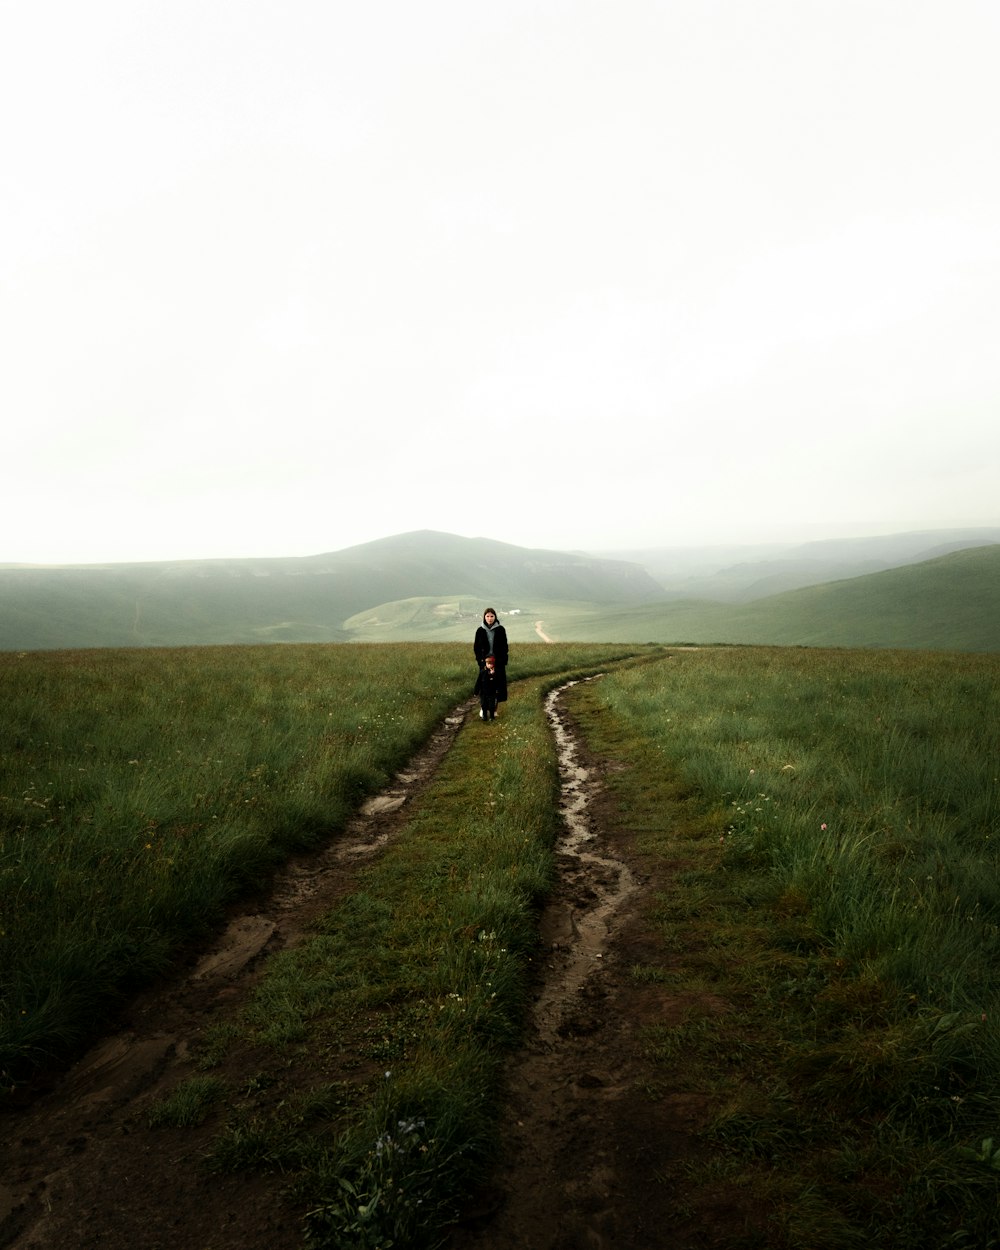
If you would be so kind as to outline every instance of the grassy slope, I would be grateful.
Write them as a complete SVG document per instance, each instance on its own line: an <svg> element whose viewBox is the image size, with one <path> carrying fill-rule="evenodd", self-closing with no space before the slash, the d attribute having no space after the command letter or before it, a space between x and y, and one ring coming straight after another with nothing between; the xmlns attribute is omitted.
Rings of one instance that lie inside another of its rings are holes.
<svg viewBox="0 0 1000 1250"><path fill-rule="evenodd" d="M187 572L168 565L97 569L0 571L0 592L3 606L0 615L0 650L28 650L90 647L214 645L279 641L324 642L345 640L337 616L331 616L323 601L321 580L251 571L227 572L224 566L200 573L207 566L192 566Z"/></svg>
<svg viewBox="0 0 1000 1250"><path fill-rule="evenodd" d="M573 690L570 704L594 750L624 765L606 772L624 836L671 870L649 922L660 927L664 946L638 973L690 1009L670 1013L638 1040L660 1074L649 1077L652 1098L667 1097L680 1076L716 1102L700 1161L680 1168L665 1150L664 1180L675 1183L693 1224L703 1207L708 1225L727 1198L749 1218L744 1238L717 1244L780 1250L853 1250L857 1247L995 1247L1000 1244L996 982L998 918L996 749L1000 724L995 656L739 648L695 650ZM706 989L729 1009L714 1013L695 1008Z"/></svg>
<svg viewBox="0 0 1000 1250"><path fill-rule="evenodd" d="M627 611L595 612L588 619L573 615L564 622L555 604L548 615L547 632L558 638L683 642L824 646L865 646L982 651L1000 650L1000 549L1000 545L965 550L933 560L862 577L797 590L737 607L701 602L642 605Z"/></svg>
<svg viewBox="0 0 1000 1250"><path fill-rule="evenodd" d="M740 605L691 600L650 602L625 566L596 565L583 559L467 539L452 547L445 535L410 535L410 545L387 541L303 561L243 561L181 566L123 566L117 569L0 571L0 650L85 646L192 645L211 643L322 641L466 641L486 601L495 603L514 638L535 640L534 621L543 619L545 632L556 641L676 642L890 647L1000 651L1000 545L965 549L925 562L776 595Z"/></svg>
<svg viewBox="0 0 1000 1250"><path fill-rule="evenodd" d="M461 595L448 597L417 597L378 605L347 619L343 626L353 641L379 642L418 638L437 641L468 641L482 617L483 600ZM511 613L506 597L494 600L510 641L535 642L541 640L534 624L541 619L543 623L551 616L561 622L563 641L574 641L581 637L576 631L578 623L588 623L595 613L605 613L611 610L588 601L556 600L536 597L509 605L517 609ZM599 641L596 636L585 640ZM628 609L618 609L626 615Z"/></svg>
<svg viewBox="0 0 1000 1250"><path fill-rule="evenodd" d="M318 556L295 559L213 561L64 568L0 569L0 650L102 646L163 646L286 641L319 642L344 640L341 621L375 605L419 595L450 596L459 588L481 606L502 592L508 603L542 594L607 603L639 602L657 595L659 587L640 566L566 553L521 548L488 540L418 532Z"/></svg>
<svg viewBox="0 0 1000 1250"><path fill-rule="evenodd" d="M922 563L786 593L740 606L704 601L661 602L610 608L590 603L537 599L525 603L520 616L503 618L509 630L525 641L537 638L533 623L541 618L546 634L558 641L641 641L823 646L866 646L979 651L1000 650L1000 545L965 550ZM479 602L457 596L447 602L423 597L379 605L344 622L344 628L356 640L379 641L410 637L446 640L465 638Z"/></svg>

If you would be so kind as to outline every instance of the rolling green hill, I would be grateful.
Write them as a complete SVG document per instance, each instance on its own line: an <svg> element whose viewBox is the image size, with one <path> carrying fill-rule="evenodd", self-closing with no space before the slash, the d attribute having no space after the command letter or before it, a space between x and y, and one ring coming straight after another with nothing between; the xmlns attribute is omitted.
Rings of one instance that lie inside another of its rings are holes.
<svg viewBox="0 0 1000 1250"><path fill-rule="evenodd" d="M0 650L228 643L469 639L486 603L497 607L513 641L590 641L894 647L980 651L1000 651L1000 545L970 547L926 561L738 603L670 597L639 565L575 554L521 548L499 542L419 531L316 557L44 569L0 568Z"/></svg>
<svg viewBox="0 0 1000 1250"><path fill-rule="evenodd" d="M803 587L853 578L909 564L920 563L963 549L1000 543L1000 526L953 529L920 530L856 538L819 540L802 543L724 545L604 552L610 556L639 563L663 586L668 598L743 603Z"/></svg>
<svg viewBox="0 0 1000 1250"><path fill-rule="evenodd" d="M629 610L600 611L584 615L573 609L563 618L555 605L545 615L545 632L554 638L612 641L646 641L818 646L885 647L980 651L1000 651L1000 544L966 549L917 564L787 592L739 605L696 600L639 605Z"/></svg>
<svg viewBox="0 0 1000 1250"><path fill-rule="evenodd" d="M486 539L472 539L422 530L314 557L49 568L0 568L0 650L26 650L55 648L345 640L352 636L341 622L377 604L419 596L453 597L457 594L485 603L540 596L602 604L639 604L661 595L661 588L641 566L586 555L522 548Z"/></svg>

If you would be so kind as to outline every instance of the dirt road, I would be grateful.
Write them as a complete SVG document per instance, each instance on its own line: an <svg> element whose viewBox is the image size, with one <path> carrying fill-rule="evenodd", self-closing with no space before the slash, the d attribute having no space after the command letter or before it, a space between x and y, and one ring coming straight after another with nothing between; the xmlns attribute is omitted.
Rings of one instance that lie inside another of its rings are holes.
<svg viewBox="0 0 1000 1250"><path fill-rule="evenodd" d="M472 1203L450 1239L453 1250L569 1250L576 1247L675 1247L712 1245L677 1221L675 1197L661 1179L665 1163L687 1148L707 1109L703 1098L684 1092L651 1099L643 1088L642 1027L681 1009L654 986L636 990L629 970L648 959L656 940L640 919L658 880L628 850L628 836L606 830L601 762L586 759L555 691L546 706L559 749L566 831L558 848L559 882L541 923L545 959L527 1045L510 1062L504 1165ZM30 1105L4 1114L0 1129L4 1173L0 1183L0 1245L23 1250L160 1250L301 1250L300 1212L289 1207L279 1177L259 1173L206 1175L199 1161L208 1141L189 1129L175 1148L148 1124L148 1105L189 1071L188 1043L239 1007L256 984L264 957L296 940L310 920L351 887L351 867L376 851L398 828L408 801L428 783L468 712L459 708L388 791L369 802L345 836L324 852L295 860L260 905L233 917L222 936L182 976L137 998L116 1030Z"/></svg>
<svg viewBox="0 0 1000 1250"><path fill-rule="evenodd" d="M505 1152L494 1184L480 1196L481 1210L454 1232L451 1250L658 1250L710 1245L699 1228L686 1228L677 1215L677 1196L663 1180L663 1166L693 1145L692 1133L703 1121L708 1105L702 1097L680 1092L651 1100L640 1039L644 1025L664 1020L662 993L635 988L630 971L649 958L658 941L641 919L658 882L631 857L626 840L608 834L608 803L601 780L607 766L588 757L563 709L561 690L551 693L546 706L559 749L565 831L558 847L559 881L542 918L541 937L548 956L525 1047L511 1060L508 1105L504 1123Z"/></svg>

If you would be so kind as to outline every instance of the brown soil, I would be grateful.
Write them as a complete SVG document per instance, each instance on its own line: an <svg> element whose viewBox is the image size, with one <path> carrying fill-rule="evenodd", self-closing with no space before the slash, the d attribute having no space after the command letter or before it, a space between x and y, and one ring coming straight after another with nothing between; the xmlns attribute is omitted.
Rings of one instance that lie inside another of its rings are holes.
<svg viewBox="0 0 1000 1250"><path fill-rule="evenodd" d="M695 1135L710 1110L704 1095L661 1087L652 1098L640 1039L643 1027L729 1009L724 1000L688 1002L657 985L637 985L630 969L665 959L643 917L653 896L663 888L671 866L639 862L602 796L600 762L585 760L555 697L548 713L559 743L567 831L559 850L560 881L541 924L546 959L527 1043L511 1062L502 1167L467 1210L449 1240L453 1250L601 1250L605 1247L676 1248L729 1245L745 1214L718 1195L710 1227L687 1215L676 1188L677 1165L697 1150ZM303 1213L290 1202L280 1173L207 1174L202 1161L214 1128L175 1130L148 1127L149 1106L194 1071L188 1051L208 1027L237 1011L257 982L265 956L300 939L310 922L351 886L352 868L383 845L405 817L405 803L428 782L469 710L467 706L452 716L389 791L370 802L343 838L324 852L295 860L256 909L235 913L222 936L179 977L136 998L115 1032L23 1105L0 1116L0 1244L23 1250L167 1250L301 1250ZM256 1056L242 1053L222 1075L232 1089L252 1078ZM351 1067L338 1072L325 1057L322 1070L325 1081L358 1079Z"/></svg>
<svg viewBox="0 0 1000 1250"><path fill-rule="evenodd" d="M643 1054L643 1029L730 1010L726 1001L701 994L697 1001L655 985L636 984L634 967L667 963L660 940L644 918L677 865L641 861L604 790L609 765L589 757L556 693L550 697L548 711L559 748L566 830L559 848L559 881L543 916L541 936L548 956L525 1047L511 1060L509 1098L503 1126L504 1156L494 1183L481 1194L481 1211L470 1211L451 1239L451 1250L667 1250L729 1246L745 1224L745 1211L721 1191L691 1207L676 1187L682 1165L699 1154L696 1134L710 1116L710 1099L687 1089L682 1075L676 1089L664 1088L660 1071L651 1090L651 1067Z"/></svg>

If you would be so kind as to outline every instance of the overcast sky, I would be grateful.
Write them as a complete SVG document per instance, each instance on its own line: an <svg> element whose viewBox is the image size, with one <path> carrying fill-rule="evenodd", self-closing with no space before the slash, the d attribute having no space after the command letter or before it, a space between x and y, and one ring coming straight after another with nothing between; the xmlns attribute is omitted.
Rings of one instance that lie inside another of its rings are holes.
<svg viewBox="0 0 1000 1250"><path fill-rule="evenodd" d="M527 545L595 550L1000 523L1000 2L990 0L564 0L0 0L0 405L3 423L0 562L77 562L311 554L427 527Z"/></svg>

